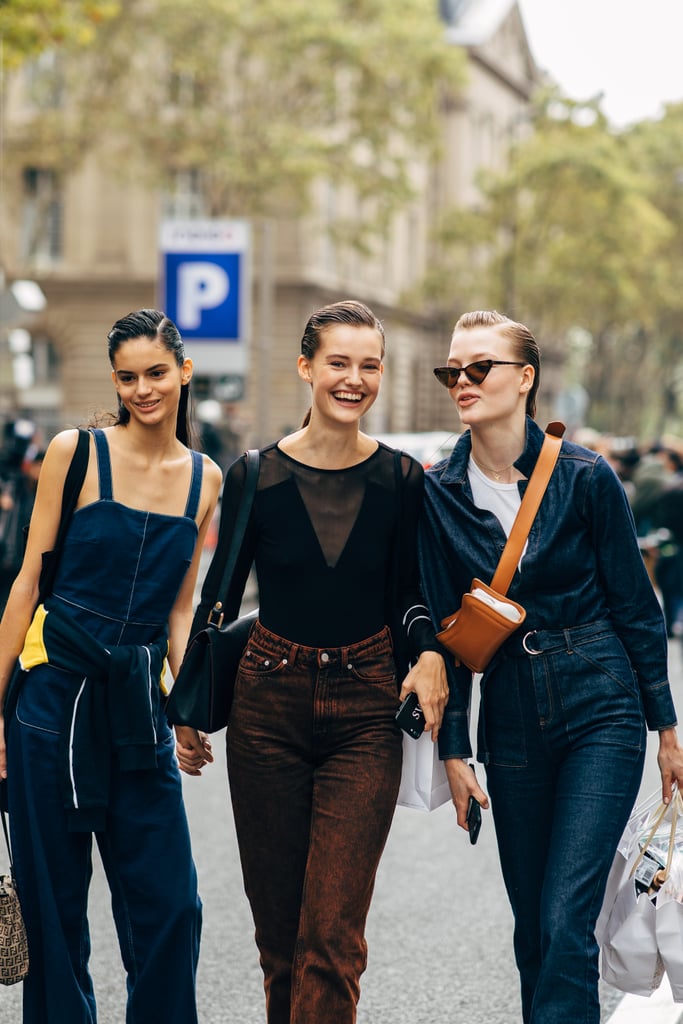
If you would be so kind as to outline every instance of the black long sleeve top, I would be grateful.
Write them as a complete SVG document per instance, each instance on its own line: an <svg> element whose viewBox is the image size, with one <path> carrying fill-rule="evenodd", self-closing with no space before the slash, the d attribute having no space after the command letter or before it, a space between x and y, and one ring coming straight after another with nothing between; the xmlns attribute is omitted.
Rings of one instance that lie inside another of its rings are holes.
<svg viewBox="0 0 683 1024"><path fill-rule="evenodd" d="M378 632L389 624L399 663L415 659L423 650L440 650L420 590L415 538L423 493L423 470L418 462L404 453L399 456L383 444L364 462L341 470L316 469L296 461L273 444L261 450L258 486L247 530L228 594L217 595L228 547L222 540L232 534L245 479L246 457L239 458L227 471L223 494L219 544L205 579L191 634L202 628L216 599L221 597L227 616L236 617L251 566L255 565L259 594L259 619L268 630L293 642L312 647L347 646Z"/></svg>

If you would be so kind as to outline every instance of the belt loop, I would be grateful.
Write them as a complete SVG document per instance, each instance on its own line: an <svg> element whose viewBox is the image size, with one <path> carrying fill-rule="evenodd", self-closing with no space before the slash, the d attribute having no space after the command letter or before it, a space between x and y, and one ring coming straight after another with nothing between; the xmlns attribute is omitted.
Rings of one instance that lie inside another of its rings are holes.
<svg viewBox="0 0 683 1024"><path fill-rule="evenodd" d="M287 654L287 660L288 664L293 665L296 659L298 651L298 645L292 643Z"/></svg>
<svg viewBox="0 0 683 1024"><path fill-rule="evenodd" d="M571 635L572 631L570 628L566 628L563 630L567 652L567 653L571 654L573 653Z"/></svg>

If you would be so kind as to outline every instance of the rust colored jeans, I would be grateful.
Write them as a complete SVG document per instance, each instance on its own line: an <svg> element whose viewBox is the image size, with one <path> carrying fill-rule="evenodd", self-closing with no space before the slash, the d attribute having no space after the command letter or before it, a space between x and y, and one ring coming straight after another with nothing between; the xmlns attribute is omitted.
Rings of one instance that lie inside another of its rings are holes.
<svg viewBox="0 0 683 1024"><path fill-rule="evenodd" d="M389 629L347 648L318 649L295 645L269 632L258 622L241 662L227 736L229 779L246 893L251 905L264 979L268 1024L354 1024L360 976L366 966L367 950L364 932L377 869L393 817L401 774L401 734L393 718L398 706L398 692Z"/></svg>

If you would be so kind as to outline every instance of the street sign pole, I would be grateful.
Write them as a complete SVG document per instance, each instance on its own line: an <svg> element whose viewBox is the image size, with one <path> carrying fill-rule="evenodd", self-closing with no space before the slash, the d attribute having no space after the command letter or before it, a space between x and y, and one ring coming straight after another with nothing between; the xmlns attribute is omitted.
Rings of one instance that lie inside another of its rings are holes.
<svg viewBox="0 0 683 1024"><path fill-rule="evenodd" d="M271 376L274 291L274 222L270 217L262 220L260 269L258 286L259 304L259 360L258 387L259 397L258 420L258 436L260 445L265 445L270 439Z"/></svg>

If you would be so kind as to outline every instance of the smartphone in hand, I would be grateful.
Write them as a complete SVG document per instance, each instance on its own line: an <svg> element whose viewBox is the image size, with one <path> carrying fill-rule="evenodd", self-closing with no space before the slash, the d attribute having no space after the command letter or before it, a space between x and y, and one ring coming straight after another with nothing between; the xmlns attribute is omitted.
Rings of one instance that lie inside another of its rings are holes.
<svg viewBox="0 0 683 1024"><path fill-rule="evenodd" d="M411 692L406 697L401 704L397 712L395 717L397 724L413 738L417 739L422 734L425 724L424 714L419 704L416 692Z"/></svg>
<svg viewBox="0 0 683 1024"><path fill-rule="evenodd" d="M479 834L482 822L481 813L481 807L474 797L470 795L466 819L468 825L470 842L472 845L476 844Z"/></svg>

